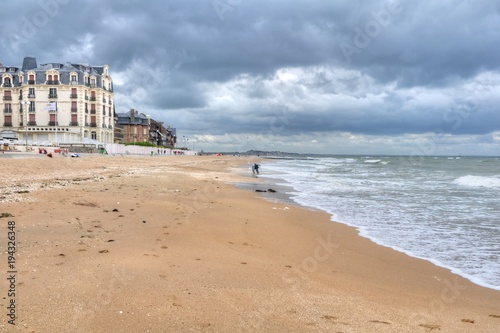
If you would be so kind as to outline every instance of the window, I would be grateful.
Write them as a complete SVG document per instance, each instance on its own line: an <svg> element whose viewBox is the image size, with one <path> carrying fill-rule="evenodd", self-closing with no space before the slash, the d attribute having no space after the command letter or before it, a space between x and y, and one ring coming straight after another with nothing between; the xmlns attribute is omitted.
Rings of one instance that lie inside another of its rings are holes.
<svg viewBox="0 0 500 333"><path fill-rule="evenodd" d="M35 102L33 101L28 102L30 103L29 106L29 112L35 112Z"/></svg>
<svg viewBox="0 0 500 333"><path fill-rule="evenodd" d="M5 115L4 118L4 126L8 127L12 126L12 116L10 115Z"/></svg>
<svg viewBox="0 0 500 333"><path fill-rule="evenodd" d="M29 88L28 97L29 98L35 98L35 88Z"/></svg>
<svg viewBox="0 0 500 333"><path fill-rule="evenodd" d="M55 113L53 113L49 115L49 126L56 126L58 125L57 120L57 114Z"/></svg>
<svg viewBox="0 0 500 333"><path fill-rule="evenodd" d="M35 84L35 75L33 74L29 74L28 84Z"/></svg>
<svg viewBox="0 0 500 333"><path fill-rule="evenodd" d="M77 98L77 89L75 88L71 88L71 93L70 98Z"/></svg>
<svg viewBox="0 0 500 333"><path fill-rule="evenodd" d="M91 133L91 139L96 140L97 140L97 135L95 131L94 131L92 132Z"/></svg>
<svg viewBox="0 0 500 333"><path fill-rule="evenodd" d="M12 99L11 92L10 90L6 90L4 93L4 95L3 100L7 101L11 101Z"/></svg>
<svg viewBox="0 0 500 333"><path fill-rule="evenodd" d="M4 103L4 112L7 113L12 113L12 105L10 103L6 103L5 105Z"/></svg>
<svg viewBox="0 0 500 333"><path fill-rule="evenodd" d="M11 81L10 77L6 77L4 80L4 82L3 86L6 87L11 87Z"/></svg>
<svg viewBox="0 0 500 333"><path fill-rule="evenodd" d="M77 102L76 101L72 101L71 104L71 112L77 112L78 110L77 106Z"/></svg>
<svg viewBox="0 0 500 333"><path fill-rule="evenodd" d="M49 98L57 98L57 88L50 88L49 91Z"/></svg>
<svg viewBox="0 0 500 333"><path fill-rule="evenodd" d="M71 84L77 84L77 75L71 75Z"/></svg>

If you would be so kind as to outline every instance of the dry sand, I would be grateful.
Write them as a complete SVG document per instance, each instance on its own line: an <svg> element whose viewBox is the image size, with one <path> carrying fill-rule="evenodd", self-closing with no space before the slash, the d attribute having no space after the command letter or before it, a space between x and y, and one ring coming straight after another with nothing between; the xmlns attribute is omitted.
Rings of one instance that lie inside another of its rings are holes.
<svg viewBox="0 0 500 333"><path fill-rule="evenodd" d="M0 181L1 213L8 213L14 216L1 218L0 239L2 276L0 287L3 311L0 327L1 332L443 332L500 332L500 292L480 287L428 262L412 258L359 237L355 229L332 222L327 214L282 203L267 201L255 193L235 188L230 182L249 180L227 171L239 165L249 165L254 160L231 157L156 157L87 156L83 158L53 158L1 159L2 177ZM8 221L16 221L16 326L8 325L7 236Z"/></svg>

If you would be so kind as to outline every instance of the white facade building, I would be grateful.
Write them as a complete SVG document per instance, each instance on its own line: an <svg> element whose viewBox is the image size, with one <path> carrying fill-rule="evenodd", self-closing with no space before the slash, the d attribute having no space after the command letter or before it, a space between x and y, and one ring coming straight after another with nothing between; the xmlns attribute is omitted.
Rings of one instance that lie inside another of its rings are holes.
<svg viewBox="0 0 500 333"><path fill-rule="evenodd" d="M3 114L0 120L0 131L13 131L17 133L18 140L32 143L49 142L55 145L59 143L74 143L83 142L87 139L97 140L103 143L114 143L114 103L113 82L109 72L109 66L92 66L80 64L64 63L49 63L38 66L35 57L25 57L22 68L5 66L0 63L0 110Z"/></svg>

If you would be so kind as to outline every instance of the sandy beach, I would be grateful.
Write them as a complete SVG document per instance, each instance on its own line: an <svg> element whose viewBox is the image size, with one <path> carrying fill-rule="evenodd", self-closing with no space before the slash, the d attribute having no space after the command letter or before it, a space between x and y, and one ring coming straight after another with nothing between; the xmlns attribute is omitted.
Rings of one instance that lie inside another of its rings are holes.
<svg viewBox="0 0 500 333"><path fill-rule="evenodd" d="M91 156L68 158L57 156L53 158L0 159L4 176L0 179L1 219L0 241L2 276L0 288L3 309L0 332L380 332L500 332L500 291L484 288L423 260L416 259L376 244L359 236L356 229L332 222L328 214L293 205L267 200L257 193L237 188L231 183L256 181L247 167L256 160L249 158L201 156L157 156L153 157ZM15 265L9 268L8 231L15 231ZM8 307L15 300L15 326L9 324ZM235 172L242 167L248 174ZM14 286L15 296L8 296Z"/></svg>

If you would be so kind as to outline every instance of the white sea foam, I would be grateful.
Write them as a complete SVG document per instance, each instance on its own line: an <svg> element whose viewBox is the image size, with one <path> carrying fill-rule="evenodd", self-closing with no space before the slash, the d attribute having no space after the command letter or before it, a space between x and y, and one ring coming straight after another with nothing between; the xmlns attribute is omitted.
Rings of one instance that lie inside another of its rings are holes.
<svg viewBox="0 0 500 333"><path fill-rule="evenodd" d="M500 188L500 178L494 177L488 177L468 175L460 177L453 181L454 184L467 187L476 188L480 187L489 188Z"/></svg>

